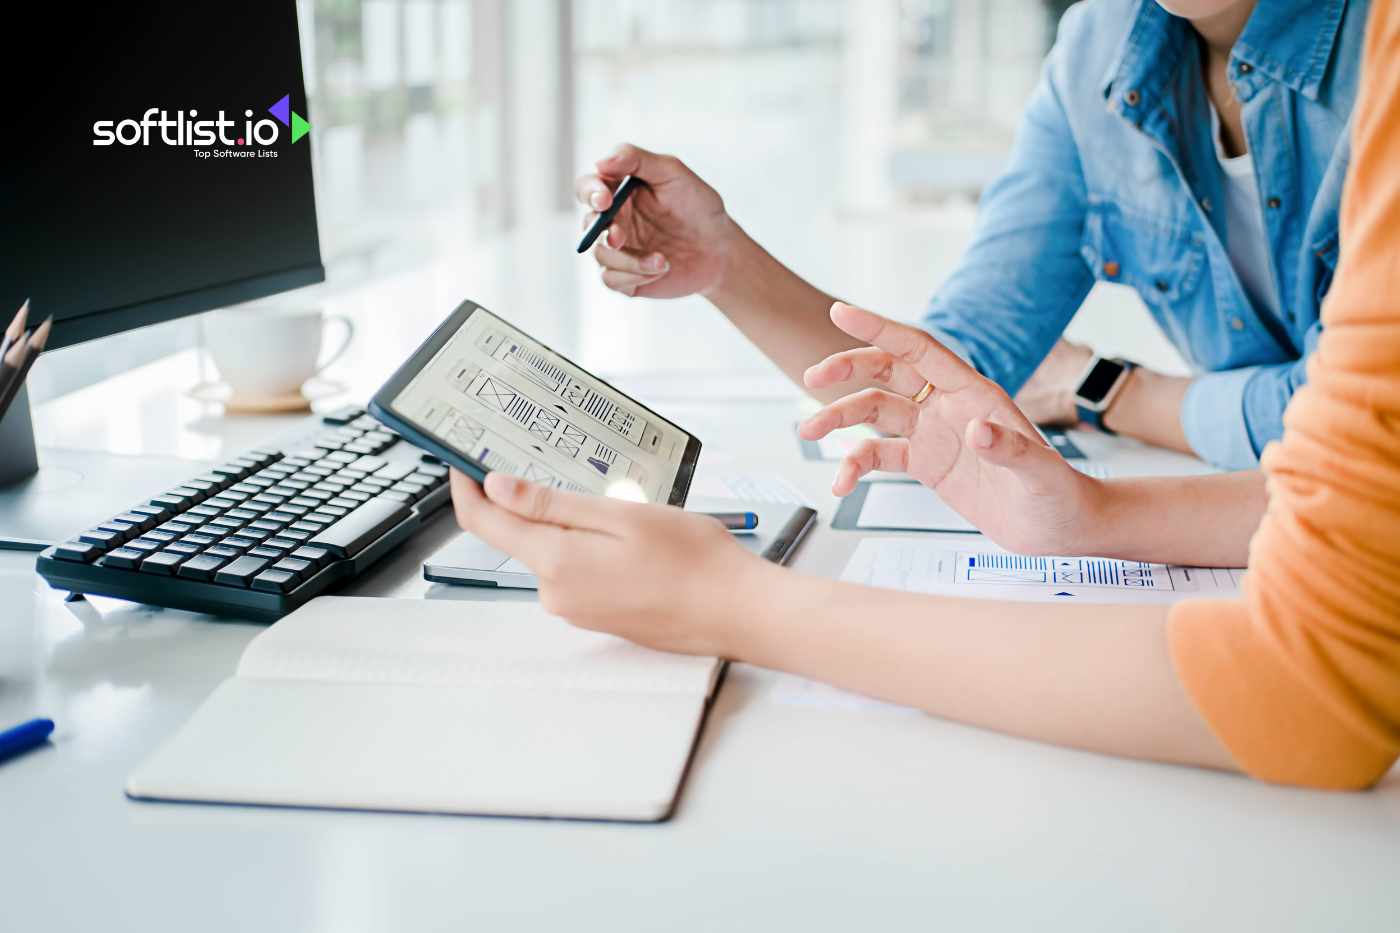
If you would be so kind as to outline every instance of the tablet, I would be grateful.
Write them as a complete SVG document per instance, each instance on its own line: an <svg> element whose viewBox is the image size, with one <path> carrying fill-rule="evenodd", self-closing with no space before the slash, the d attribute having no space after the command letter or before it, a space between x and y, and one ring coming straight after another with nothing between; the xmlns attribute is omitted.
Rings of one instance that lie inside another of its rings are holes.
<svg viewBox="0 0 1400 933"><path fill-rule="evenodd" d="M368 411L412 442L481 482L489 471L503 472L561 489L683 506L701 449L700 440L472 301L463 302L373 397Z"/></svg>

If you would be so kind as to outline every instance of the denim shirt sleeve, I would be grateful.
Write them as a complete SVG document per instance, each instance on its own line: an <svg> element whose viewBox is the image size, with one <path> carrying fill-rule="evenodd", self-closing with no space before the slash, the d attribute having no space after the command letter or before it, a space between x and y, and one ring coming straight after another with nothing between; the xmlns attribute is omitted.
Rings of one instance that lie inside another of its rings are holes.
<svg viewBox="0 0 1400 933"><path fill-rule="evenodd" d="M923 324L930 332L1012 395L1030 377L1074 315L1094 281L1080 253L1086 207L1086 190L1077 148L1059 93L1072 67L1058 47L1049 55L1044 72L1019 127L1007 170L983 193L974 239L948 280L931 301ZM1072 9L1065 22L1076 17Z"/></svg>
<svg viewBox="0 0 1400 933"><path fill-rule="evenodd" d="M1283 414L1292 396L1306 381L1306 363L1317 344L1323 326L1317 321L1306 333L1303 356L1295 362L1250 367L1203 374L1193 380L1183 401L1181 416L1183 429L1189 443L1198 456L1217 466L1229 469L1257 468L1263 448L1271 441L1279 439L1283 432Z"/></svg>

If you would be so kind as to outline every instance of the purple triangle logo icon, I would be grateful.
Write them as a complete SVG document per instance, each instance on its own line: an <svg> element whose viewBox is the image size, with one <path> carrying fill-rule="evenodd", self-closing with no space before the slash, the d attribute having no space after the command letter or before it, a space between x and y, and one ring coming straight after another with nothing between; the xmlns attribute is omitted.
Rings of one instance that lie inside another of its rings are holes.
<svg viewBox="0 0 1400 933"><path fill-rule="evenodd" d="M267 109L267 110L284 125L289 125L290 117L290 108L289 95L285 95Z"/></svg>

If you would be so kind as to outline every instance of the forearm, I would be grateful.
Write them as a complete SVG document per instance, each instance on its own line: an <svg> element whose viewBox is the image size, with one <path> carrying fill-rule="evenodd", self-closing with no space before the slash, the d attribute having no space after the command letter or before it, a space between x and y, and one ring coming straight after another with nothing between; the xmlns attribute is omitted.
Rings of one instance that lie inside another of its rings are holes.
<svg viewBox="0 0 1400 933"><path fill-rule="evenodd" d="M1190 384L1189 378L1168 376L1143 368L1134 370L1118 397L1104 415L1104 424L1115 433L1136 438L1154 445L1187 453L1193 453L1184 431L1181 418L1182 404Z"/></svg>
<svg viewBox="0 0 1400 933"><path fill-rule="evenodd" d="M804 370L832 354L860 345L833 325L828 314L834 298L796 275L736 226L731 243L726 247L725 270L718 284L704 295L797 385L802 386ZM833 400L843 393L834 390L811 393L823 401Z"/></svg>
<svg viewBox="0 0 1400 933"><path fill-rule="evenodd" d="M1256 470L1200 476L1132 478L1100 482L1096 503L1082 524L1084 537L1071 548L1076 553L1155 562L1214 567L1242 567L1247 564L1250 542L1267 508L1267 492L1263 473Z"/></svg>
<svg viewBox="0 0 1400 933"><path fill-rule="evenodd" d="M787 671L957 721L1034 740L1108 754L1234 770L1233 762L1199 717L1176 676L1168 653L1165 607L1025 604L937 597L864 587L766 569L752 609L737 621L732 658Z"/></svg>

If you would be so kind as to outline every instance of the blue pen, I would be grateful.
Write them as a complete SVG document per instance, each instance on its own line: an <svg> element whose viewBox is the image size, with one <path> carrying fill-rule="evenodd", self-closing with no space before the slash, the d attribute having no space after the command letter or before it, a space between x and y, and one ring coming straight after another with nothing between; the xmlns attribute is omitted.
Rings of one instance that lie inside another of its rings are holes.
<svg viewBox="0 0 1400 933"><path fill-rule="evenodd" d="M28 750L44 743L54 729L54 721L47 719L35 719L0 733L0 761Z"/></svg>
<svg viewBox="0 0 1400 933"><path fill-rule="evenodd" d="M758 526L758 515L750 511L744 512L712 512L702 513L721 522L728 529L732 531L748 531L755 530Z"/></svg>

